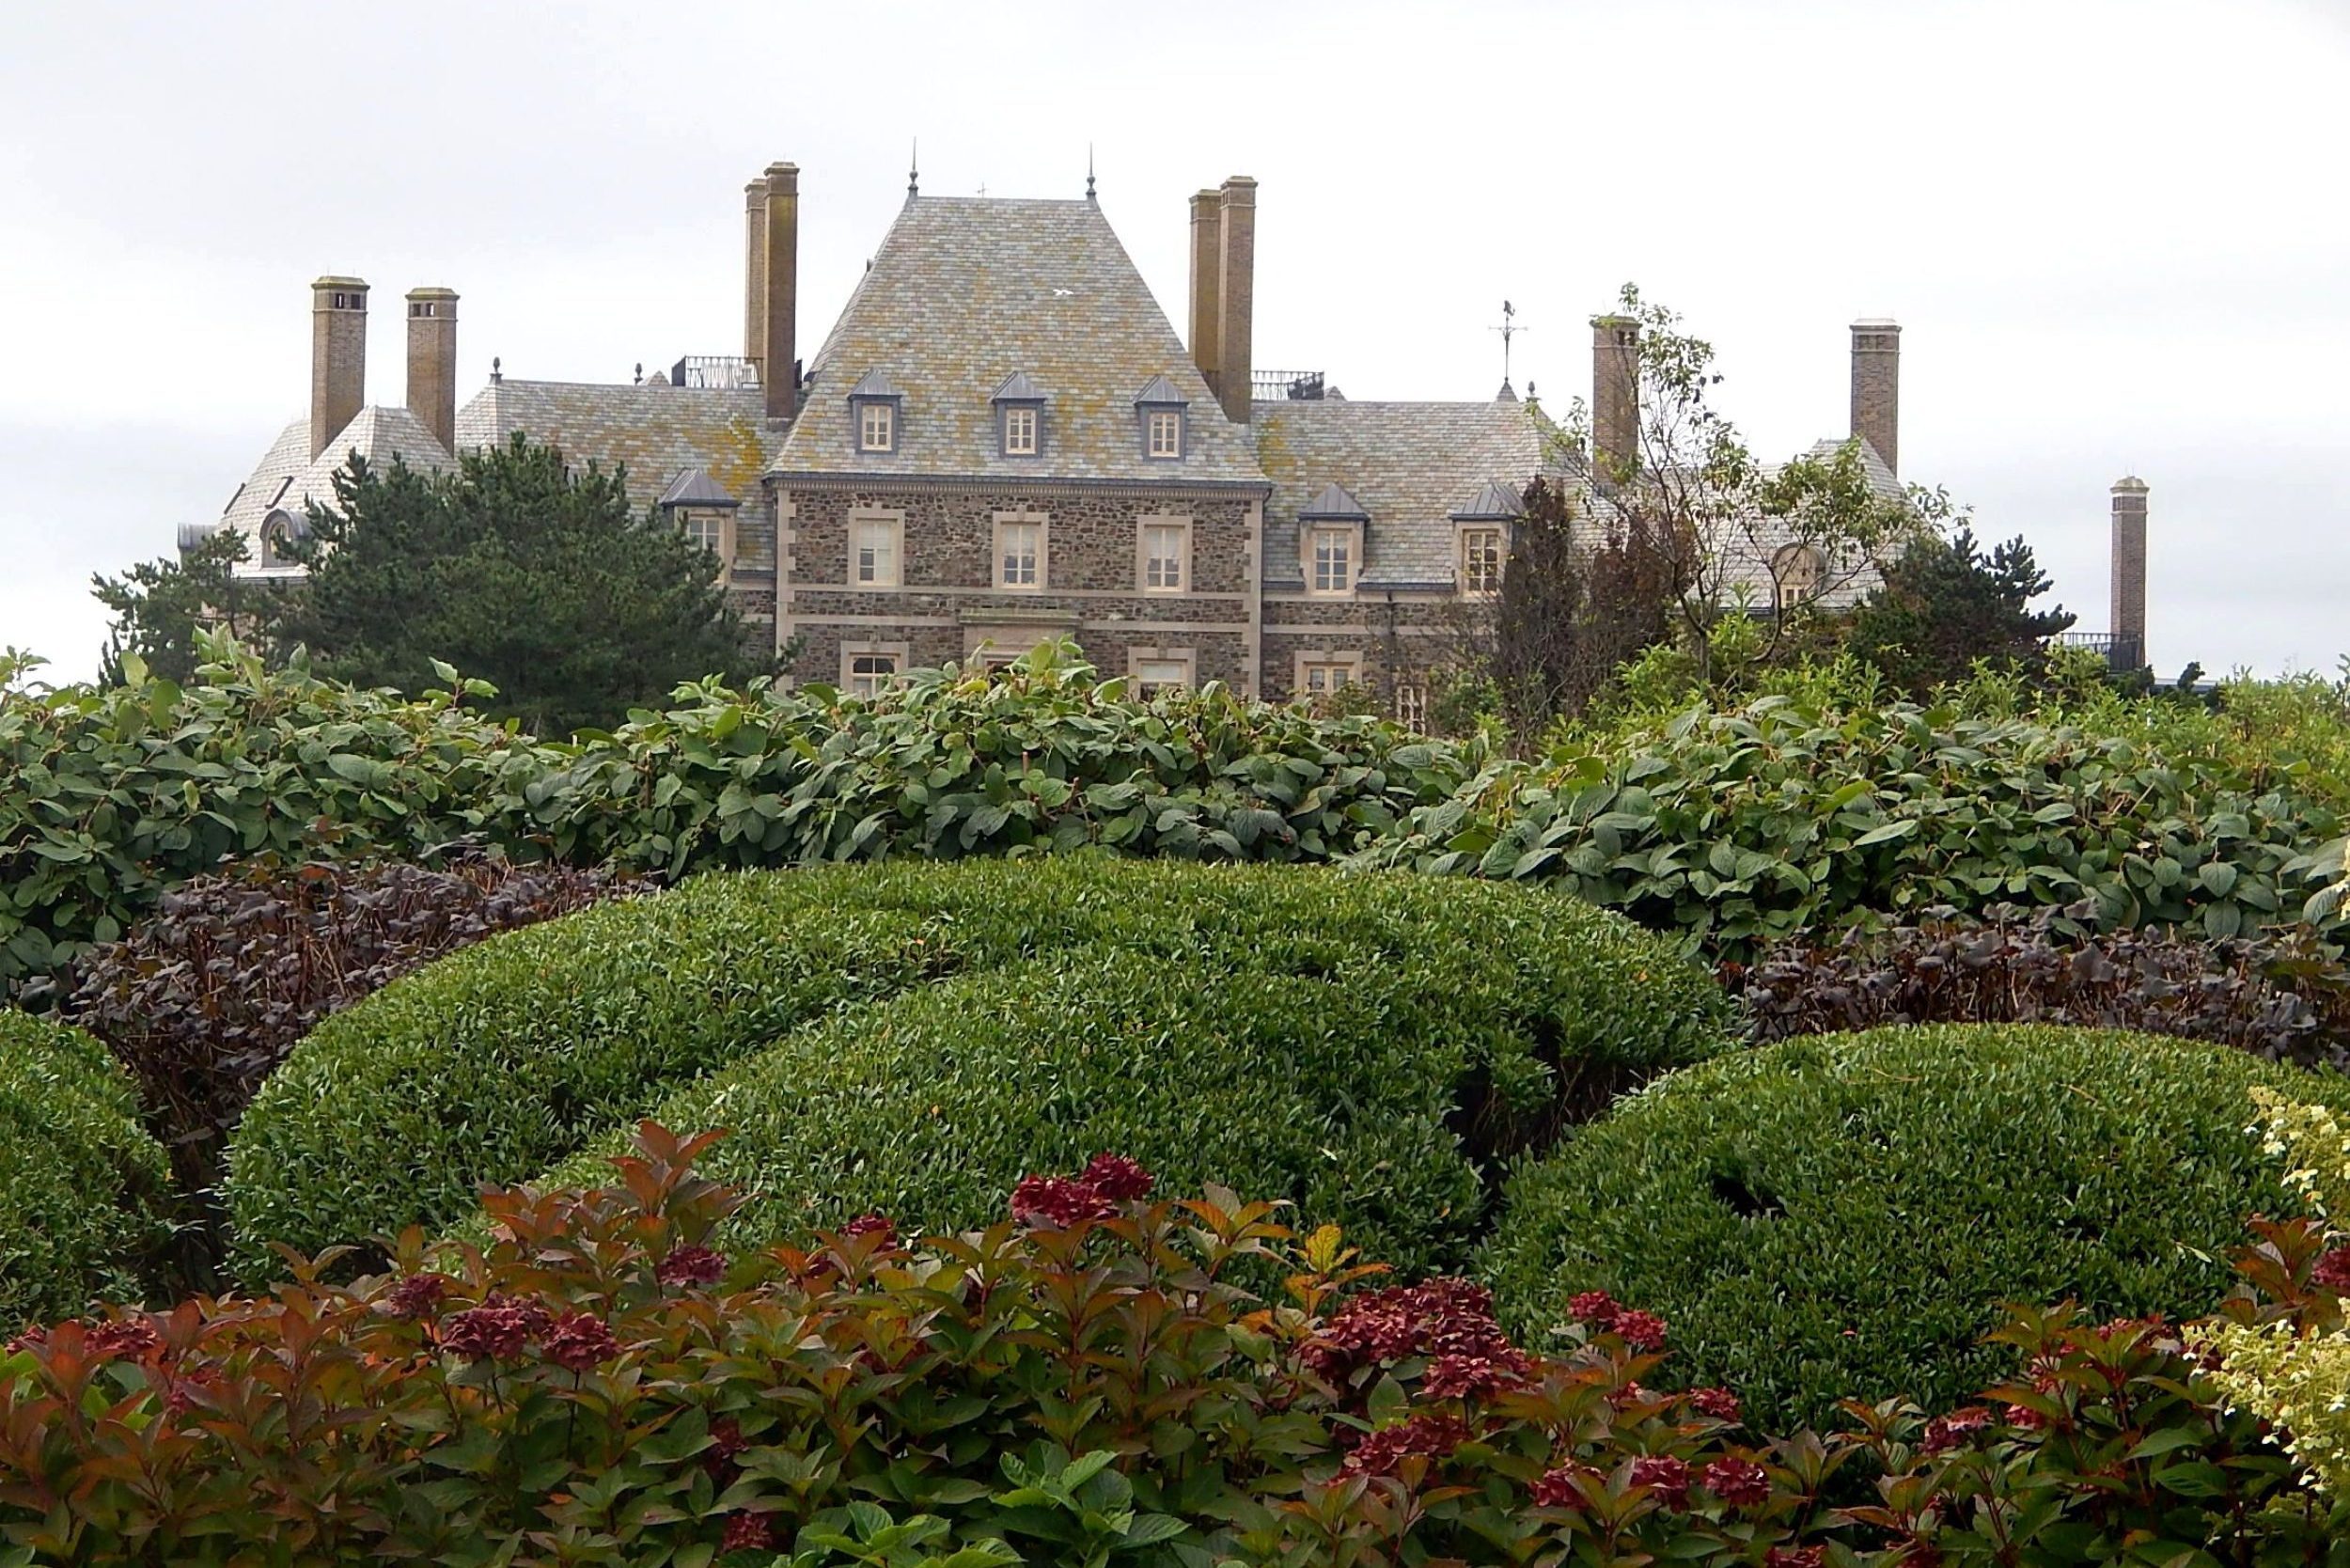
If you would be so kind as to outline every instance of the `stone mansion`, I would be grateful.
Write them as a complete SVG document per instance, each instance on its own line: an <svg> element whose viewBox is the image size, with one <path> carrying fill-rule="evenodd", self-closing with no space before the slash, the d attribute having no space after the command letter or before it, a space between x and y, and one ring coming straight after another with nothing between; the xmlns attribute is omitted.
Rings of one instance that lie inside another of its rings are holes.
<svg viewBox="0 0 2350 1568"><path fill-rule="evenodd" d="M798 170L776 163L748 185L744 353L684 358L651 377L608 385L492 378L460 407L454 373L458 296L444 288L408 293L405 406L365 403L368 285L352 277L316 282L309 415L287 426L215 523L181 532L183 546L221 527L246 535L256 575L292 574L284 548L351 454L441 470L460 452L525 432L578 463L625 467L633 496L712 547L734 600L764 643L796 650L789 676L865 692L918 665L1014 657L1045 637L1072 637L1102 670L1154 685L1214 681L1277 701L1368 681L1403 719L1419 718L1427 670L1459 602L1496 590L1524 486L1542 474L1582 487L1540 408L1510 388L1477 401L1350 401L1316 374L1259 371L1252 353L1258 185L1238 176L1191 197L1187 339L1156 302L1096 201L908 196L829 335L803 359L797 321ZM1852 422L1873 484L1896 494L1899 327L1866 321L1852 326ZM1595 438L1605 448L1633 396L1621 322L1594 321ZM1799 560L1768 569L1801 579Z"/></svg>

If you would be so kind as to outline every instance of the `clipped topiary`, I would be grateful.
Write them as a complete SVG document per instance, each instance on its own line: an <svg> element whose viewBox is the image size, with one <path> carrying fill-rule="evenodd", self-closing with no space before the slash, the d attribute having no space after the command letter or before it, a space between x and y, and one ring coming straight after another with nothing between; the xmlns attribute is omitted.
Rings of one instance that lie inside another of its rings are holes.
<svg viewBox="0 0 2350 1568"><path fill-rule="evenodd" d="M0 1330L78 1313L96 1298L139 1300L142 1276L167 1235L168 1164L162 1147L141 1127L131 1082L97 1041L80 1031L13 1010L0 1008Z"/></svg>
<svg viewBox="0 0 2350 1568"><path fill-rule="evenodd" d="M768 1201L778 1224L885 1208L916 1228L984 1218L1023 1172L1115 1147L1187 1182L1211 1180L1290 1197L1353 1224L1413 1266L1461 1255L1479 1226L1491 1158L1538 1142L1624 1084L1725 1048L1728 1005L1704 972L1620 918L1543 892L1442 880L1076 858L719 875L492 940L408 977L319 1027L258 1096L233 1144L227 1196L243 1257L265 1269L270 1240L311 1250L469 1214L479 1184L532 1178L652 1110L733 1130L713 1167Z"/></svg>
<svg viewBox="0 0 2350 1568"><path fill-rule="evenodd" d="M2264 1063L2235 1051L2161 1037L2034 1026L1951 1026L1806 1038L1723 1058L1655 1082L1513 1177L1484 1266L1510 1320L1540 1343L1579 1293L1601 1292L1666 1318L1689 1378L1734 1387L1763 1425L1830 1419L1837 1400L1906 1395L1935 1408L1969 1396L2009 1370L2006 1351L1981 1343L2007 1304L2077 1299L2092 1315L2205 1313L2219 1302L2247 1215L2288 1208L2281 1174L2251 1136L2253 1085L2283 1086L2297 1097L2350 1105L2350 1080Z"/></svg>

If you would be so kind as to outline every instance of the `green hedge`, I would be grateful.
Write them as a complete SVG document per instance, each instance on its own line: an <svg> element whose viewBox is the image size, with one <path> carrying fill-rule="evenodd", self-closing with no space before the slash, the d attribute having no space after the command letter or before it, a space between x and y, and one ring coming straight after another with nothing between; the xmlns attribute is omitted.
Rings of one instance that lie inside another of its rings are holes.
<svg viewBox="0 0 2350 1568"><path fill-rule="evenodd" d="M1371 1230L1410 1263L1458 1258L1484 1206L1477 1155L1538 1139L1624 1082L1723 1049L1730 1014L1709 978L1618 917L1544 893L1432 879L1198 867L1091 856L700 876L673 890L499 937L438 963L321 1024L257 1097L230 1151L229 1209L247 1264L262 1267L272 1239L310 1249L468 1213L478 1183L529 1179L645 1113L737 1128L713 1165L797 1214L842 1219L877 1205L917 1226L995 1215L1015 1179L1110 1149L1159 1165L1178 1183L1213 1179L1292 1197ZM730 1062L741 1066L678 1094L682 1085Z"/></svg>
<svg viewBox="0 0 2350 1568"><path fill-rule="evenodd" d="M1732 1386L1764 1426L1828 1419L1835 1400L1907 1395L1940 1409L2006 1374L2013 1356L1980 1342L2007 1304L2078 1299L2096 1315L2208 1312L2225 1293L2247 1214L2290 1209L2280 1168L2248 1134L2253 1083L2350 1107L2350 1080L2266 1064L2227 1049L2152 1036L2041 1027L1956 1026L1812 1037L1724 1058L1657 1081L1512 1179L1502 1223L1485 1255L1486 1271L1512 1324L1537 1337L1566 1320L1570 1296L1596 1289L1667 1318L1686 1377Z"/></svg>
<svg viewBox="0 0 2350 1568"><path fill-rule="evenodd" d="M169 1177L164 1150L140 1125L131 1082L99 1043L84 1032L0 1008L0 1329L77 1314L95 1299L140 1300L142 1270L165 1239Z"/></svg>

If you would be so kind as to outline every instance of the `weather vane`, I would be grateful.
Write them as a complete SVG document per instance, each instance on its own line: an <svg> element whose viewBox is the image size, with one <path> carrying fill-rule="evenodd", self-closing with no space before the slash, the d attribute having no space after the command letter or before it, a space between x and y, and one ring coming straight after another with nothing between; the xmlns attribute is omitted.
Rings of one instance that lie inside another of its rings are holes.
<svg viewBox="0 0 2350 1568"><path fill-rule="evenodd" d="M1488 329L1500 334L1504 358L1504 385L1510 382L1510 360L1512 340L1516 334L1530 330L1530 328L1516 324L1514 319L1516 312L1512 303L1505 299L1502 307L1503 321L1498 325Z"/></svg>

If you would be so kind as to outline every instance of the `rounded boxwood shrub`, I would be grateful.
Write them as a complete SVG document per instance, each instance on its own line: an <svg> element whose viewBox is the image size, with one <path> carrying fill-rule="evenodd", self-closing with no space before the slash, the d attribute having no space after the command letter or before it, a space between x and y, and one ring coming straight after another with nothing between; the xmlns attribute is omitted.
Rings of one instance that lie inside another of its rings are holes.
<svg viewBox="0 0 2350 1568"><path fill-rule="evenodd" d="M1935 1409L1970 1396L2012 1371L2013 1354L1981 1341L2001 1320L2001 1304L2077 1300L2094 1315L2206 1313L2225 1294L2248 1214L2290 1210L2280 1166L2258 1150L2248 1088L2264 1083L2336 1105L2350 1105L2350 1079L2267 1064L2229 1049L2154 1036L2037 1026L1950 1026L1810 1037L1730 1056L1657 1080L1512 1178L1503 1218L1485 1253L1486 1271L1514 1327L1538 1337L1568 1320L1572 1296L1595 1290L1666 1318L1685 1376L1735 1388L1761 1425L1828 1419L1838 1399L1909 1396Z"/></svg>
<svg viewBox="0 0 2350 1568"><path fill-rule="evenodd" d="M139 1300L141 1276L166 1237L169 1180L165 1152L137 1121L137 1104L129 1079L98 1042L84 1032L10 1009L0 1009L0 1330L76 1314L96 1298Z"/></svg>
<svg viewBox="0 0 2350 1568"><path fill-rule="evenodd" d="M1294 1197L1419 1247L1406 1262L1460 1252L1483 1208L1481 1154L1537 1142L1626 1083L1727 1047L1728 1005L1704 972L1622 919L1545 892L1431 879L1082 857L720 874L494 939L421 970L320 1026L258 1095L232 1145L228 1200L243 1256L264 1267L270 1240L309 1250L466 1215L479 1184L533 1178L650 1112L736 1129L713 1167L795 1214L839 1217L888 1206L912 1227L993 1215L1019 1176L1107 1148L1160 1164L1175 1181L1214 1180Z"/></svg>

